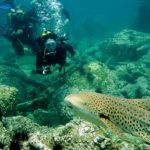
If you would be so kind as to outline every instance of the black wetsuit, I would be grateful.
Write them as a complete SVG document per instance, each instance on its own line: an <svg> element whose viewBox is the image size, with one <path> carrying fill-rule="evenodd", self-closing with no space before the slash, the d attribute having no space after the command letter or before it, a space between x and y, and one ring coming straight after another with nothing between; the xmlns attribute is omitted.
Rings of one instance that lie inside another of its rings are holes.
<svg viewBox="0 0 150 150"><path fill-rule="evenodd" d="M12 16L10 22L10 30L11 32L6 35L8 39L12 42L12 45L14 49L16 54L20 56L22 56L24 52L23 48L23 44L25 44L29 46L36 55L37 51L39 51L38 47L35 42L34 39L34 31L37 29L35 29L37 21L36 20L35 18L34 20L34 16L28 14L31 14L29 10L28 12L25 13L23 19L21 20L18 19L17 16ZM16 32L21 29L23 32L20 34L16 35Z"/></svg>
<svg viewBox="0 0 150 150"><path fill-rule="evenodd" d="M57 46L54 52L52 53L47 53L46 52L45 57L44 59L46 60L45 64L48 65L55 64L59 64L60 66L64 66L65 64L67 53L67 51L71 53L71 55L74 55L74 51L72 46L63 42L63 43L57 45Z"/></svg>
<svg viewBox="0 0 150 150"><path fill-rule="evenodd" d="M40 37L41 38L36 39L37 44L38 43L41 50L41 51L38 56L37 54L36 61L36 68L37 72L41 73L42 71L42 66L57 64L59 64L61 68L65 65L67 53L67 51L71 53L71 55L74 55L75 52L72 46L68 44L67 44L64 42L58 42L55 50L53 51L55 52L48 53L45 48L45 43L48 38L52 38L56 40L57 40L57 36L54 34L50 34L52 35L47 36L47 38L44 38L44 39Z"/></svg>

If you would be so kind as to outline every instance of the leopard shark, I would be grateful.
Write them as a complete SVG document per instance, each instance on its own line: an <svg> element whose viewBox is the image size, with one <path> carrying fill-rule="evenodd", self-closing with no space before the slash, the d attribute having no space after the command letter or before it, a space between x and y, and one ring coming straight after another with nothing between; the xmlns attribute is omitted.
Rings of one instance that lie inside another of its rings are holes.
<svg viewBox="0 0 150 150"><path fill-rule="evenodd" d="M109 126L118 128L116 131L120 130L127 133L131 134L134 136L140 137L141 139L150 144L150 99L129 99L121 98L113 96L91 92L81 92L79 93L67 95L64 100L67 105L75 114L80 116L80 117L89 121L93 123L98 124L103 126L107 126L109 123Z"/></svg>

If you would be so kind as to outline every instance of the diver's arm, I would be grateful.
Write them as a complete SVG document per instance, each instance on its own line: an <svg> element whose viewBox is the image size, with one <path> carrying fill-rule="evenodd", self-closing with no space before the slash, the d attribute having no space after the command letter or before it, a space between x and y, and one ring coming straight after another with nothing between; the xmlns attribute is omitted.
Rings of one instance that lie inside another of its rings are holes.
<svg viewBox="0 0 150 150"><path fill-rule="evenodd" d="M62 12L66 18L67 19L70 21L71 21L71 18L69 12L64 8L63 7Z"/></svg>
<svg viewBox="0 0 150 150"><path fill-rule="evenodd" d="M65 44L65 49L70 52L71 55L73 56L75 53L75 51L71 45L67 44Z"/></svg>
<svg viewBox="0 0 150 150"><path fill-rule="evenodd" d="M28 20L33 23L35 24L40 22L37 16L37 14L34 8L31 8L30 10L26 12L25 16L26 20Z"/></svg>

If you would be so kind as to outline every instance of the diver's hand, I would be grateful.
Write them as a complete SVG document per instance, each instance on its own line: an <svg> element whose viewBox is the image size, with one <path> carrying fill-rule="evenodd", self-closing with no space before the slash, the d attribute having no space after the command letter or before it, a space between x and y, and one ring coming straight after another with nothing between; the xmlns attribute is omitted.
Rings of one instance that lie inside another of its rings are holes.
<svg viewBox="0 0 150 150"><path fill-rule="evenodd" d="M42 74L45 75L50 74L51 73L50 68L50 66L48 65L44 66L43 65L43 69Z"/></svg>
<svg viewBox="0 0 150 150"><path fill-rule="evenodd" d="M67 17L67 19L65 19L64 24L66 24L70 21Z"/></svg>
<svg viewBox="0 0 150 150"><path fill-rule="evenodd" d="M18 29L15 33L16 36L23 34L23 30L22 29Z"/></svg>
<svg viewBox="0 0 150 150"><path fill-rule="evenodd" d="M45 75L50 74L52 72L49 70L43 70L42 74Z"/></svg>

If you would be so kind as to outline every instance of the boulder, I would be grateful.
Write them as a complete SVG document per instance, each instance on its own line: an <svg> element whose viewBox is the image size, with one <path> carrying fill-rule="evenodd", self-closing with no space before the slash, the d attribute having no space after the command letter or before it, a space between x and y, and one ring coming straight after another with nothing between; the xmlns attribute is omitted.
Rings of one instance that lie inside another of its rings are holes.
<svg viewBox="0 0 150 150"><path fill-rule="evenodd" d="M100 52L99 54L101 61L108 65L109 67L117 65L124 62L129 61L133 62L138 60L148 53L148 52L150 48L150 35L145 33L135 31L126 29L121 32L116 34L111 38L108 39L100 44Z"/></svg>

